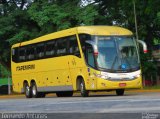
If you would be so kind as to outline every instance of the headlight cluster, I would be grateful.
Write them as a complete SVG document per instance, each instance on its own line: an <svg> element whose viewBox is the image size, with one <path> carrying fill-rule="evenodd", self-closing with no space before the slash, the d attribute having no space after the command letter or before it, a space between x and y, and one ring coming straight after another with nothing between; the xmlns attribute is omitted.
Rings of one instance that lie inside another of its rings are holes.
<svg viewBox="0 0 160 119"><path fill-rule="evenodd" d="M97 73L93 74L98 78L106 79L111 80L133 80L140 77L140 74L133 76L127 76L127 75L124 77L119 77L121 76L117 77L119 76L113 77L111 77L106 74L105 75L99 74L95 74Z"/></svg>
<svg viewBox="0 0 160 119"><path fill-rule="evenodd" d="M140 77L140 74L137 75L133 77L138 78Z"/></svg>
<svg viewBox="0 0 160 119"><path fill-rule="evenodd" d="M97 78L108 79L111 78L106 75L96 74L95 75Z"/></svg>

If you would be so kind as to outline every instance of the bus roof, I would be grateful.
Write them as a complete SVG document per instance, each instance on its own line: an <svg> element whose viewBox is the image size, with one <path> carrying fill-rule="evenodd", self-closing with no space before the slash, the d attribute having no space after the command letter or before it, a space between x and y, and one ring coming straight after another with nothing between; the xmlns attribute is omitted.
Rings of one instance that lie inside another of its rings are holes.
<svg viewBox="0 0 160 119"><path fill-rule="evenodd" d="M115 26L80 26L82 27L77 27L78 33L87 33L93 35L106 35L110 36L123 35L132 35L132 32L124 28Z"/></svg>
<svg viewBox="0 0 160 119"><path fill-rule="evenodd" d="M100 35L115 36L128 35L132 35L132 32L124 28L115 26L80 26L78 27L72 28L56 32L52 33L36 38L32 40L27 41L19 43L16 44L12 46L13 47L11 48L16 47L27 45L34 43L36 43L48 40L59 38L67 36L73 35L77 33L82 34L82 33L86 34L95 35Z"/></svg>

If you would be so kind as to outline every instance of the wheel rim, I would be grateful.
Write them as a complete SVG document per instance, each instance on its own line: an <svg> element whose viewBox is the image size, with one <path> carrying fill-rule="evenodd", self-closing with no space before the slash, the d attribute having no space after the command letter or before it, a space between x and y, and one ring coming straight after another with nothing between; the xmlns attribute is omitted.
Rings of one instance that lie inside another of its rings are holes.
<svg viewBox="0 0 160 119"><path fill-rule="evenodd" d="M25 90L27 97L29 94L30 90L28 84L26 87L26 92Z"/></svg>
<svg viewBox="0 0 160 119"><path fill-rule="evenodd" d="M36 87L34 85L32 88L32 94L35 95L36 95Z"/></svg>
<svg viewBox="0 0 160 119"><path fill-rule="evenodd" d="M82 82L81 82L80 86L81 84L81 93L84 93L84 86Z"/></svg>

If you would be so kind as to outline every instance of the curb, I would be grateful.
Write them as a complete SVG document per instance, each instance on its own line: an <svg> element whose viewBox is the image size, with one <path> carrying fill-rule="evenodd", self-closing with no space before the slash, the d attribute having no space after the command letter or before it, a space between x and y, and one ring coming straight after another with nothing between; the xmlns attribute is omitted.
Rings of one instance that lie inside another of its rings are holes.
<svg viewBox="0 0 160 119"><path fill-rule="evenodd" d="M127 92L160 92L160 89L142 89L140 90L127 90Z"/></svg>
<svg viewBox="0 0 160 119"><path fill-rule="evenodd" d="M19 95L15 94L10 94L12 95L0 95L0 99L5 99L6 98L10 99L11 98L24 98L25 96L26 95L22 95L18 94Z"/></svg>

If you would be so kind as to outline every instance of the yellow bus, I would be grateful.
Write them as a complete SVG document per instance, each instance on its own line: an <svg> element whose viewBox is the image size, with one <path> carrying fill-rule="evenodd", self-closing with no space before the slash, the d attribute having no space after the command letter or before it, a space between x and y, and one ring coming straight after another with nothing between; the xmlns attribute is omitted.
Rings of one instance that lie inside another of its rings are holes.
<svg viewBox="0 0 160 119"><path fill-rule="evenodd" d="M65 96L72 96L74 91L80 91L83 97L89 96L89 91L108 91L115 90L117 95L123 95L126 88L127 89L133 89L142 87L142 80L140 66L140 62L137 44L137 40L134 39L132 32L126 29L120 27L112 26L81 26L77 27L68 29L53 33L31 40L24 42L18 43L12 46L12 56L11 60L12 74L12 79L13 91L20 93L25 93L27 98L35 97L45 97L45 94L50 93L56 93L56 95L60 97Z"/></svg>

